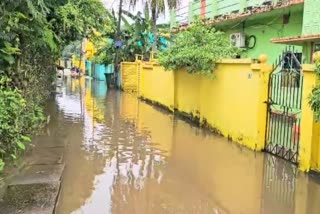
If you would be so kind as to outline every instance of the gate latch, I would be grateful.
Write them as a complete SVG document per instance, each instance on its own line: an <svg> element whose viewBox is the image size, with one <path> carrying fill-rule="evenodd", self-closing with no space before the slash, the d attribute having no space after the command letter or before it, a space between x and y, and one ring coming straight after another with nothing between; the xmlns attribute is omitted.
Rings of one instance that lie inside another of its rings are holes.
<svg viewBox="0 0 320 214"><path fill-rule="evenodd" d="M264 102L264 103L268 105L269 106L277 103L275 102L270 98L268 98L270 99Z"/></svg>

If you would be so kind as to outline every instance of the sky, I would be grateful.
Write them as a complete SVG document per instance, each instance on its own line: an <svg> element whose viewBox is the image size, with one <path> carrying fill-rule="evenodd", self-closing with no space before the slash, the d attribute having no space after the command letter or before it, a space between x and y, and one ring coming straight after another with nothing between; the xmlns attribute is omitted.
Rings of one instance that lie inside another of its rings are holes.
<svg viewBox="0 0 320 214"><path fill-rule="evenodd" d="M143 12L143 7L144 9L143 2L144 0L136 0L138 1L138 5L134 8L130 8L128 4L128 0L123 0L124 2L124 7L122 7L126 10L128 10L133 13L136 14L138 11ZM118 9L118 8L120 0L100 0L103 2L107 9L111 9L113 8L116 12ZM170 14L168 9L167 9L165 14L159 17L157 22L159 23L157 24L168 23L169 23L170 19ZM180 0L180 7L182 7L186 5L188 5L189 0Z"/></svg>

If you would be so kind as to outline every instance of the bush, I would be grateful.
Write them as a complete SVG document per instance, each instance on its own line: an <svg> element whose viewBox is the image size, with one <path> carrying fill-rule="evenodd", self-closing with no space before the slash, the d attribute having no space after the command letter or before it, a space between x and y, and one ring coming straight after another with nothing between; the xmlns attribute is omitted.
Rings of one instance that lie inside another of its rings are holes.
<svg viewBox="0 0 320 214"><path fill-rule="evenodd" d="M42 117L36 117L34 113L32 108L27 108L27 104L25 99L24 99L19 91L15 89L9 89L3 86L9 80L6 78L1 78L0 81L0 171L3 169L5 162L4 160L8 157L15 159L21 150L25 150L25 143L31 141L30 138L24 135L33 128L35 128L35 124L38 124Z"/></svg>
<svg viewBox="0 0 320 214"><path fill-rule="evenodd" d="M314 88L309 98L309 104L312 110L314 111L315 115L317 121L320 121L320 86L318 83ZM315 72L318 78L320 78L320 61L317 61L315 64Z"/></svg>
<svg viewBox="0 0 320 214"><path fill-rule="evenodd" d="M158 59L160 64L165 67L166 70L178 70L182 68L186 68L189 73L198 73L211 74L215 67L215 63L221 59L226 58L235 57L239 52L240 54L240 49L231 46L229 39L225 33L220 31L216 31L215 29L205 25L202 20L197 20L190 28L185 31L178 33L175 39L169 48L165 51L160 53Z"/></svg>

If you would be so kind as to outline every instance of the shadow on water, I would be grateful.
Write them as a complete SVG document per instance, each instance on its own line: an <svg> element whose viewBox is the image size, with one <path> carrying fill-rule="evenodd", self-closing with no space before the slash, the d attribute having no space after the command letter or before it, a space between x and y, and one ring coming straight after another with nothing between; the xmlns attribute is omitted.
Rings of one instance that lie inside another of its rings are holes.
<svg viewBox="0 0 320 214"><path fill-rule="evenodd" d="M84 79L77 80L66 79L55 99L54 103L48 104L52 120L45 137L45 141L66 142L65 159L66 165L57 210L57 214L75 213L201 213L319 213L320 207L320 187L316 180L298 172L295 167L284 161L263 153L255 153L228 141L220 137L214 136L175 118L171 115L157 110L143 102L139 101L134 95L112 91L108 91L105 82Z"/></svg>

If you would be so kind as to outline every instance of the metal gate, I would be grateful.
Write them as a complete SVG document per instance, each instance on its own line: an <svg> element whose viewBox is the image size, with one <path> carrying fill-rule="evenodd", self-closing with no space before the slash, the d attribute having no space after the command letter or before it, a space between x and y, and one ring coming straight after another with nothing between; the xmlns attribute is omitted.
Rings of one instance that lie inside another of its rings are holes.
<svg viewBox="0 0 320 214"><path fill-rule="evenodd" d="M294 52L294 48L287 48L281 55L275 64L273 72L270 75L269 82L267 106L267 117L266 142L266 151L280 157L290 161L294 163L298 163L298 159L300 136L300 130L301 112L302 98L303 76L301 69L301 55Z"/></svg>

